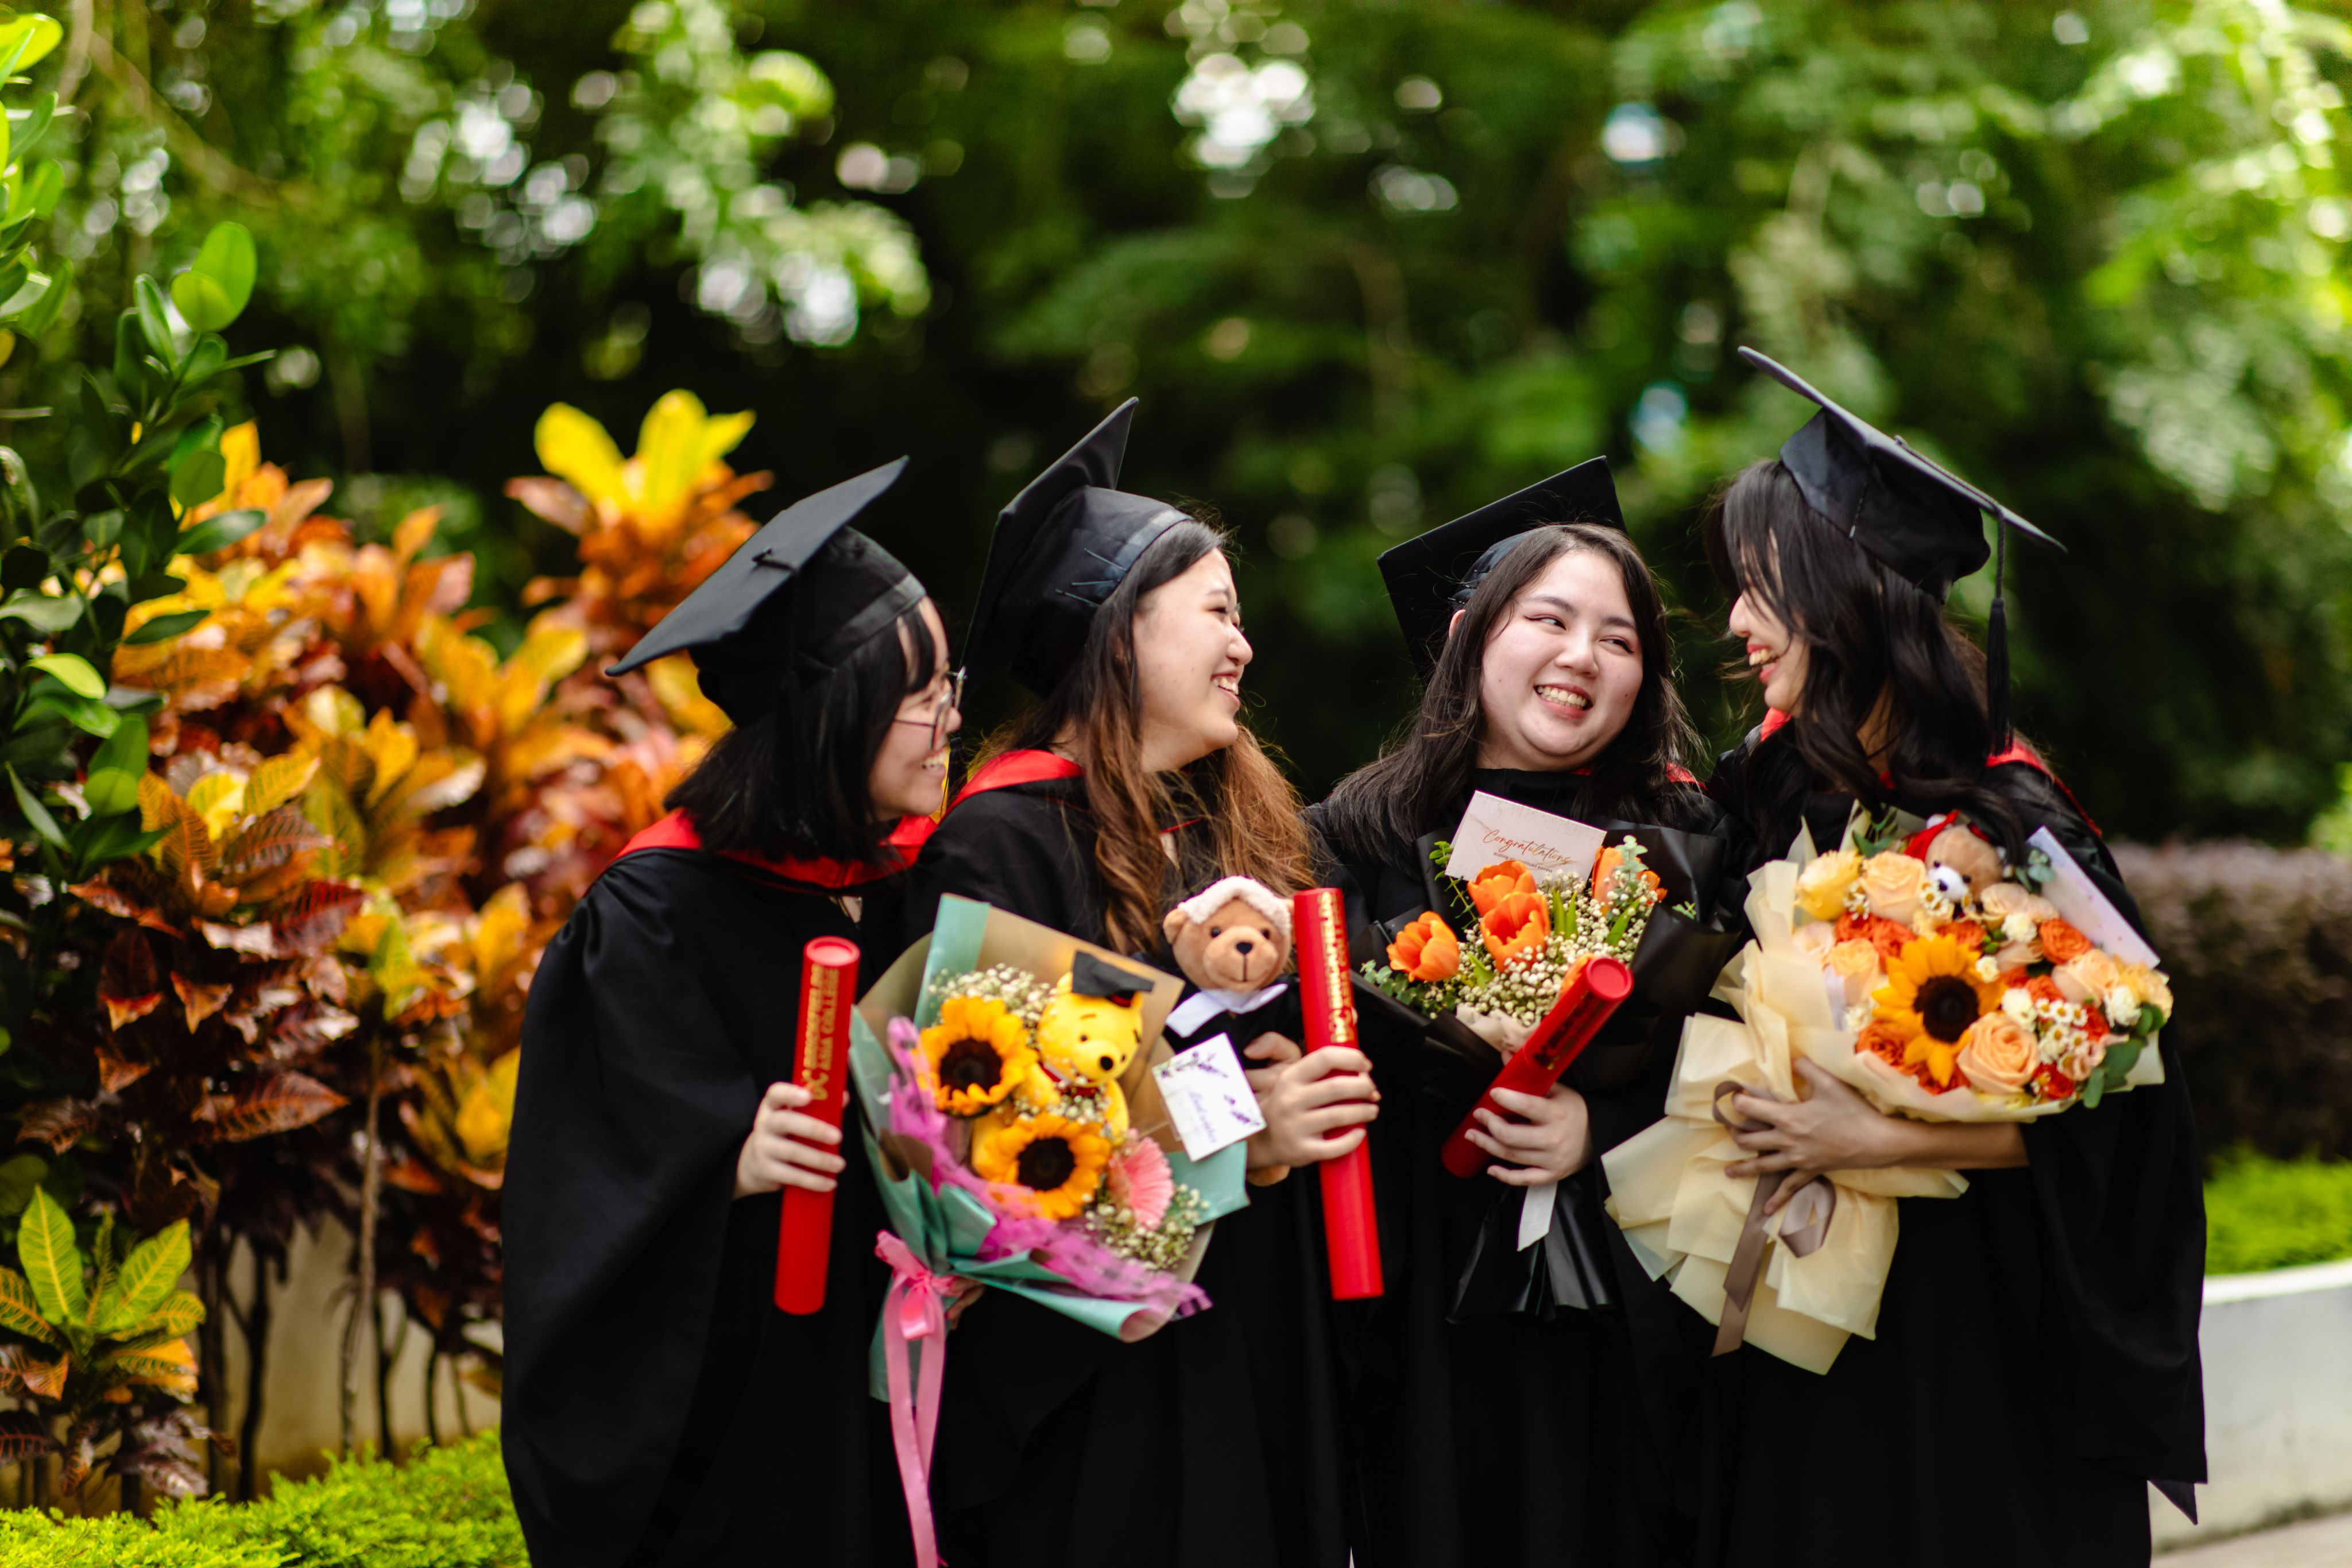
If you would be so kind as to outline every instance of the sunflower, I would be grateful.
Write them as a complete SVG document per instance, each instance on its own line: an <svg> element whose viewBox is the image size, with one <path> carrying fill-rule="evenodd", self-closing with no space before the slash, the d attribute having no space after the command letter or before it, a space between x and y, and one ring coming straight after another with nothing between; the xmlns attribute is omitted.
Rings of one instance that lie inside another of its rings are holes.
<svg viewBox="0 0 2352 1568"><path fill-rule="evenodd" d="M1027 1188L1037 1212L1050 1220L1073 1218L1086 1207L1101 1183L1111 1152L1110 1145L1096 1125L1049 1113L995 1123L981 1131L972 1146L972 1169L990 1181Z"/></svg>
<svg viewBox="0 0 2352 1568"><path fill-rule="evenodd" d="M1999 1007L1999 986L1977 978L1974 956L1949 936L1939 936L1911 940L1887 964L1888 984L1874 992L1877 1019L1906 1030L1904 1066L1925 1064L1938 1086L1949 1086L1953 1081L1961 1037L1980 1016Z"/></svg>
<svg viewBox="0 0 2352 1568"><path fill-rule="evenodd" d="M940 1022L921 1031L920 1047L929 1071L935 1101L940 1110L958 1116L976 1116L1003 1100L1030 1072L1037 1060L1024 1026L997 999L958 996L945 998Z"/></svg>

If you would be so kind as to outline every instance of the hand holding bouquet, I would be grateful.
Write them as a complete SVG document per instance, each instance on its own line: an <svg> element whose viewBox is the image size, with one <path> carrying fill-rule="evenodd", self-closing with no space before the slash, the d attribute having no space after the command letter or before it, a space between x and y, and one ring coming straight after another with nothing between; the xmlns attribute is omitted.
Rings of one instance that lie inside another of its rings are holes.
<svg viewBox="0 0 2352 1568"><path fill-rule="evenodd" d="M1826 1173L1768 1229L1765 1186L1724 1174L1741 1156L1719 1105L1733 1089L1799 1099L1794 1060L1808 1059L1886 1113L1930 1122L2021 1122L2097 1103L2106 1094L2162 1080L2155 1037L2171 1012L2170 988L2153 955L2044 829L2016 866L1960 820L1938 818L1905 836L1895 820L1856 816L1839 849L1816 854L1808 837L1752 876L1747 911L1755 935L1717 987L1740 1020L1694 1017L1686 1026L1664 1120L1605 1155L1612 1213L1643 1264L1724 1331L1717 1353L1744 1339L1809 1370L1825 1371L1850 1333L1871 1334L1896 1237L1896 1198L1958 1196L1968 1185L1955 1172L1895 1167Z"/></svg>

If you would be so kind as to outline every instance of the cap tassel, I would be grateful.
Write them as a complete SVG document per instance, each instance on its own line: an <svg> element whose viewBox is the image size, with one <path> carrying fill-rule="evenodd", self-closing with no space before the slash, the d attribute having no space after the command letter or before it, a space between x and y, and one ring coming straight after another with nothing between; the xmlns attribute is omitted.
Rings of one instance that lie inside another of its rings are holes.
<svg viewBox="0 0 2352 1568"><path fill-rule="evenodd" d="M2004 585L2006 528L1995 522L1996 540L1994 592L1988 616L1986 644L1987 713L1992 755L2008 751L2011 743L2010 669Z"/></svg>

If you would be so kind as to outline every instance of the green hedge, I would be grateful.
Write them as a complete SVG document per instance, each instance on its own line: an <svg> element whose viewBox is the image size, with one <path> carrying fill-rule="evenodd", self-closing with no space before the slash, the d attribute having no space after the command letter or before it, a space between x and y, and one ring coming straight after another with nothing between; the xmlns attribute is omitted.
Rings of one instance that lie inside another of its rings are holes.
<svg viewBox="0 0 2352 1568"><path fill-rule="evenodd" d="M2209 1275L2252 1272L2352 1257L2352 1164L2310 1160L2281 1161L2242 1151L2218 1160L2216 1175L2207 1185Z"/></svg>
<svg viewBox="0 0 2352 1568"><path fill-rule="evenodd" d="M127 1515L75 1520L26 1511L0 1512L0 1568L527 1568L528 1560L509 1496L495 1433L448 1448L424 1451L401 1466L373 1458L338 1464L323 1477L301 1482L278 1481L266 1500L240 1506L210 1500L159 1507L151 1524Z"/></svg>

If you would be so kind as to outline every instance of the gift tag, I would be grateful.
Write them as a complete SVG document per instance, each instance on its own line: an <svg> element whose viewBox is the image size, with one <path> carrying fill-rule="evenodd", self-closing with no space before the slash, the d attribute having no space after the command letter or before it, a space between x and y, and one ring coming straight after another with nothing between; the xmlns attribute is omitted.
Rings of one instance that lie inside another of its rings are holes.
<svg viewBox="0 0 2352 1568"><path fill-rule="evenodd" d="M1517 860L1534 872L1541 881L1581 882L1587 875L1607 840L1602 829L1547 812L1482 791L1475 793L1452 839L1452 854L1445 870L1446 876L1465 882L1485 868L1505 860Z"/></svg>
<svg viewBox="0 0 2352 1568"><path fill-rule="evenodd" d="M1559 1183L1553 1180L1525 1188L1517 1239L1517 1249L1522 1251L1542 1240L1549 1232L1557 1201Z"/></svg>
<svg viewBox="0 0 2352 1568"><path fill-rule="evenodd" d="M1266 1124L1230 1037L1219 1033L1152 1068L1153 1076L1188 1157L1199 1162L1263 1129Z"/></svg>
<svg viewBox="0 0 2352 1568"><path fill-rule="evenodd" d="M2121 959L2155 967L2160 964L2158 956L2048 830L2042 826L2028 838L2028 843L2045 852L2054 873L2042 893L2067 922L2076 927L2095 945Z"/></svg>

